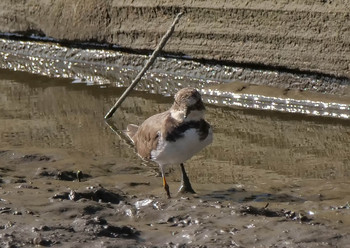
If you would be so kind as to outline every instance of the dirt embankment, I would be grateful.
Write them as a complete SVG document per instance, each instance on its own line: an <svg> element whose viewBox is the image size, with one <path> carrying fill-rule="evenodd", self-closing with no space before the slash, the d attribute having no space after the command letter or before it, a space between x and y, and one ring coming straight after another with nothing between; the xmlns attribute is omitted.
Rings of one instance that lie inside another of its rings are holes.
<svg viewBox="0 0 350 248"><path fill-rule="evenodd" d="M28 35L35 34L50 37L61 40L83 42L89 41L115 44L125 48L146 50L154 49L159 40L169 26L176 13L184 11L185 15L180 22L172 38L165 48L166 52L186 55L198 59L216 60L246 65L288 69L315 72L350 78L350 7L346 0L322 1L298 0L274 1L262 0L254 1L250 0L240 1L211 0L195 1L186 0L178 1L173 0L117 1L108 0L104 1L90 0L81 1L11 0L5 0L0 2L0 32L20 32Z"/></svg>

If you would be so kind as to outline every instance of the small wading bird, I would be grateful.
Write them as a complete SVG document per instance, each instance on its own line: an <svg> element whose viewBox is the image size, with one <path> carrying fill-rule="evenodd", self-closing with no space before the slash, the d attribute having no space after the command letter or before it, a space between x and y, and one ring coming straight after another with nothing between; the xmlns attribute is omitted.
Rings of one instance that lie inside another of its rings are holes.
<svg viewBox="0 0 350 248"><path fill-rule="evenodd" d="M162 174L163 182L163 186L167 194L170 199L170 193L168 184L167 184L164 172L164 167L173 164L180 164L182 175L182 181L179 193L195 193L187 175L183 163L212 142L212 130L208 122L204 120L205 107L202 101L200 93L195 88L185 88L178 91L175 96L175 100L171 108L164 112L152 116L147 119L139 126L133 124L129 124L125 132L134 144L138 155L144 159L156 162L159 166Z"/></svg>

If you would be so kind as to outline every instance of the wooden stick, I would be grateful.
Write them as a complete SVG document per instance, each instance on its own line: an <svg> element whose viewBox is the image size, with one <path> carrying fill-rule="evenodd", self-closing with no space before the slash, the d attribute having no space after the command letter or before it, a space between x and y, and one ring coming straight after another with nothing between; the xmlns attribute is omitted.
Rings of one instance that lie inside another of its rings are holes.
<svg viewBox="0 0 350 248"><path fill-rule="evenodd" d="M124 140L127 145L131 148L134 148L134 145L130 138L122 131L118 129L114 123L110 119L106 119L105 122L110 129L118 136L120 140Z"/></svg>
<svg viewBox="0 0 350 248"><path fill-rule="evenodd" d="M166 33L162 38L160 42L157 46L153 53L145 65L132 82L131 84L125 91L115 104L109 111L105 116L104 118L107 119L113 116L114 113L117 109L122 103L131 91L136 85L140 80L145 73L150 67L152 65L162 49L172 34L175 28L175 26L183 14L181 11L176 17L173 22L169 29L168 29Z"/></svg>

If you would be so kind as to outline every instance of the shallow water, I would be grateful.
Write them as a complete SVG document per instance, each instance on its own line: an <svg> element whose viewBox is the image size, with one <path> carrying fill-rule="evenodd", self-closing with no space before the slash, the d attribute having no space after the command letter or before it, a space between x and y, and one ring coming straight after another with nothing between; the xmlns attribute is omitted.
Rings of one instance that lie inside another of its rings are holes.
<svg viewBox="0 0 350 248"><path fill-rule="evenodd" d="M314 197L326 187L335 193L340 184L347 185L350 178L350 124L347 120L332 118L317 117L295 114L207 105L207 119L214 126L214 143L189 161L186 166L192 181L210 197L216 194L212 192L242 184L257 192L257 196L252 198L258 201L274 201L275 195L270 195L298 185L298 190ZM60 149L73 151L93 156L125 161L138 164L142 163L128 142L122 137L113 132L102 118L125 88L104 87L82 84L73 84L71 79L57 79L20 72L14 72L7 70L0 70L0 111L1 124L0 128L2 149L23 148ZM128 123L140 123L148 116L167 109L171 104L173 98L155 94L134 92L116 113L111 122L119 130L123 130ZM179 181L180 177L177 167L173 167L169 176L172 181ZM245 196L237 197L228 192L221 192L224 197L234 198L238 201L244 201ZM347 200L339 195L335 197L342 202ZM288 197L276 201L289 201ZM350 188L345 185L343 190ZM319 185L319 190L313 187Z"/></svg>
<svg viewBox="0 0 350 248"><path fill-rule="evenodd" d="M292 114L227 107L218 107L207 105L207 118L214 127L215 135L214 143L198 157L202 159L193 159L192 164L198 164L198 168L215 163L230 163L230 167L241 166L269 170L282 175L306 178L324 178L335 179L350 178L347 170L350 165L350 148L348 144L350 132L350 122L342 119L306 116L298 114ZM47 148L64 148L110 156L121 156L126 159L134 159L135 155L133 150L123 138L113 134L102 117L125 88L102 88L98 86L88 86L84 84L73 84L71 79L56 79L24 73L0 70L1 84L1 117L2 121L1 130L2 136L1 145L6 146L37 146ZM165 97L155 94L135 92L126 100L116 114L112 122L118 130L123 130L128 123L140 123L149 116L169 108L172 102L172 97ZM203 183L212 182L219 182L230 183L237 177L231 173L224 173L226 178L212 180L213 174L200 176L196 180ZM213 173L219 171L213 168ZM113 143L119 144L114 147Z"/></svg>
<svg viewBox="0 0 350 248"><path fill-rule="evenodd" d="M205 64L181 58L169 58L159 57L136 87L137 90L169 96L175 94L181 87L192 86L200 89L205 102L220 106L237 106L245 108L268 110L319 116L325 116L346 119L350 119L350 83L349 79L303 74L295 74L287 72L262 70L213 64ZM56 43L46 42L20 41L5 39L0 39L0 68L26 72L53 77L74 79L73 83L81 83L92 85L122 87L128 86L141 68L149 56L125 53L114 50L98 49L86 49L62 46ZM336 93L337 95L330 96L321 93Z"/></svg>

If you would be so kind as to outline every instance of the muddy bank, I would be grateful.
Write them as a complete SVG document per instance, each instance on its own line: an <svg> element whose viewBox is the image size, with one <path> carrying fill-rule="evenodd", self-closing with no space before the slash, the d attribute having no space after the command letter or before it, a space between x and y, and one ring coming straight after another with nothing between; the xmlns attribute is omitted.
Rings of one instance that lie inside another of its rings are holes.
<svg viewBox="0 0 350 248"><path fill-rule="evenodd" d="M1 217L0 226L1 246L6 247L77 247L87 246L92 247L210 247L249 247L253 246L302 247L313 247L321 244L326 247L341 246L350 240L347 235L314 220L306 213L273 207L264 207L259 204L253 203L256 207L251 206L252 202L240 203L223 198L217 200L215 195L180 196L169 200L156 194L160 193L155 178L137 175L131 176L114 174L112 180L93 172L94 178L80 182L76 180L69 182L46 177L37 172L39 167L58 168L69 162L68 156L51 150L45 154L51 159L43 161L37 158L44 155L21 151L10 150L1 152L0 160L3 166L1 173L5 181L1 185L2 192L0 213ZM226 194L250 194L241 188L228 190ZM27 156L33 157L30 161L23 158ZM82 166L81 162L77 162L76 166ZM86 157L84 162L92 161Z"/></svg>
<svg viewBox="0 0 350 248"><path fill-rule="evenodd" d="M250 185L239 185L195 184L199 194L193 195L173 195L172 199L166 198L161 187L161 178L149 175L150 169L141 165L112 163L107 166L114 171L106 175L106 165L103 157L92 157L88 154L60 149L32 149L1 150L0 155L1 171L0 244L4 247L126 247L251 247L255 246L268 247L346 247L350 239L347 223L349 206L329 205L327 192L322 200L312 200L326 206L324 211L337 216L333 222L322 218L312 204L293 192L298 186L283 189L277 194L266 195L260 194ZM67 180L56 176L58 170L62 174L76 174L78 167L90 176L79 180L74 176ZM174 191L178 183L171 182Z"/></svg>
<svg viewBox="0 0 350 248"><path fill-rule="evenodd" d="M114 1L110 0L101 2L96 0L76 1L69 2L61 0L48 3L47 1L14 1L6 0L0 2L0 31L21 33L27 36L34 35L48 37L69 42L94 42L111 44L135 50L145 50L154 49L160 38L164 34L176 13L180 10L186 12L172 38L165 48L165 52L173 54L184 55L197 59L216 60L222 62L265 68L280 68L290 70L327 74L350 78L350 31L349 6L347 2L342 0L328 1L289 0L281 2L277 1L252 1L248 0L231 2L221 0L196 2L190 1Z"/></svg>
<svg viewBox="0 0 350 248"><path fill-rule="evenodd" d="M63 46L55 42L44 43L40 42L15 40L8 37L8 39L0 39L0 68L22 71L54 77L74 78L91 84L108 85L119 87L128 85L146 63L148 56L117 51L104 47L97 49L92 49ZM146 82L137 88L141 90L150 90L148 84L156 85L151 90L159 93L169 90L168 94L173 94L178 89L172 90L173 87L181 86L181 82L186 80L196 88L201 88L207 86L237 82L248 84L270 86L286 90L309 91L334 94L349 97L350 93L350 79L300 73L285 72L276 70L264 70L242 67L198 62L182 58L159 57L144 77ZM169 84L168 89L162 89L158 84ZM268 95L270 90L265 90L263 94ZM230 86L224 88L230 92Z"/></svg>

